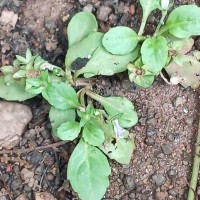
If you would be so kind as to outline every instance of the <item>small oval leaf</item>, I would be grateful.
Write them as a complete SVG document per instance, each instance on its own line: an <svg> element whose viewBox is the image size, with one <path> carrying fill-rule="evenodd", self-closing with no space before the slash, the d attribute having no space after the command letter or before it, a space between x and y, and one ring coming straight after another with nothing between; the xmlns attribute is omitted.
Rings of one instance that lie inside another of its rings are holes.
<svg viewBox="0 0 200 200"><path fill-rule="evenodd" d="M56 109L56 108L52 106L49 113L49 118L51 123L52 129L54 135L57 136L57 128L62 124L68 121L74 121L75 119L75 111L74 109L64 110Z"/></svg>
<svg viewBox="0 0 200 200"><path fill-rule="evenodd" d="M42 94L45 99L53 106L58 109L65 110L79 107L80 103L79 104L78 98L76 92L69 84L61 82L51 82L53 83L49 83L49 84L45 90L43 90Z"/></svg>
<svg viewBox="0 0 200 200"><path fill-rule="evenodd" d="M200 9L198 6L194 5L183 5L173 10L169 16L165 26L163 28L165 30L169 30L170 33L175 36L179 38L189 38L190 36L199 35L200 35L200 21L199 23L200 15ZM161 30L162 33L162 28Z"/></svg>
<svg viewBox="0 0 200 200"><path fill-rule="evenodd" d="M137 33L130 28L123 26L119 26L117 27L111 28L104 36L102 42L105 49L109 52L116 55L124 55L129 53L135 49L138 43L138 38Z"/></svg>
<svg viewBox="0 0 200 200"><path fill-rule="evenodd" d="M80 12L74 16L69 23L67 30L69 47L73 46L76 43L80 41L86 37L92 32L97 31L98 27L98 25L96 19L94 15L88 12Z"/></svg>
<svg viewBox="0 0 200 200"><path fill-rule="evenodd" d="M104 135L103 131L98 127L97 127L90 123L87 123L84 128L83 131L83 135L82 135L85 141L89 144L94 146L98 146L102 145L102 142L103 144L105 138Z"/></svg>
<svg viewBox="0 0 200 200"><path fill-rule="evenodd" d="M78 122L74 121L68 121L68 122L61 124L57 131L57 136L62 140L67 140L72 141L76 138L77 138L81 130L80 124Z"/></svg>
<svg viewBox="0 0 200 200"><path fill-rule="evenodd" d="M162 36L158 36L158 37L146 39L142 45L141 50L142 60L143 64L147 65L146 68L148 70L151 72L155 73L159 73L166 64L168 56L168 48L166 39Z"/></svg>

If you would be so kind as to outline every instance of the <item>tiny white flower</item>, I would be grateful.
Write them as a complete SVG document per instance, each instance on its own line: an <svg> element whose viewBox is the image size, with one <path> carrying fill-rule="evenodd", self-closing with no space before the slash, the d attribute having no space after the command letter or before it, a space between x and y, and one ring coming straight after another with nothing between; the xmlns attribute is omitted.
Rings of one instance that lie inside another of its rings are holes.
<svg viewBox="0 0 200 200"><path fill-rule="evenodd" d="M169 2L171 1L167 0L161 0L161 6L163 10L167 10L169 5Z"/></svg>
<svg viewBox="0 0 200 200"><path fill-rule="evenodd" d="M126 130L122 128L119 124L118 120L114 120L113 122L114 128L115 133L117 137L122 138L123 138L123 134Z"/></svg>

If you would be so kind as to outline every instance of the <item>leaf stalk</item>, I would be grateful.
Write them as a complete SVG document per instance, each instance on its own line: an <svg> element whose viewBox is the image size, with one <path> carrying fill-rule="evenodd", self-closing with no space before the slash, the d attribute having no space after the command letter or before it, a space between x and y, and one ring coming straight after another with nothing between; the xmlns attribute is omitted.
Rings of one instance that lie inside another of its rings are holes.
<svg viewBox="0 0 200 200"><path fill-rule="evenodd" d="M199 122L197 136L195 152L195 155L193 163L192 174L191 178L190 183L189 189L188 196L187 200L194 200L195 198L195 191L196 191L198 175L200 163L200 155L199 157L200 149L200 115L199 117Z"/></svg>

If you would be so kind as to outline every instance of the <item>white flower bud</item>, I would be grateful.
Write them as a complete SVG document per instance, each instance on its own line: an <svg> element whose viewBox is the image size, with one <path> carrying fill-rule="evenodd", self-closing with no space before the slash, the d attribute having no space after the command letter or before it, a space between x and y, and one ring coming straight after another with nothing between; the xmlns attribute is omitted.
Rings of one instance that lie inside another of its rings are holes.
<svg viewBox="0 0 200 200"><path fill-rule="evenodd" d="M171 1L167 0L161 0L161 6L163 10L167 10L169 5L169 2Z"/></svg>

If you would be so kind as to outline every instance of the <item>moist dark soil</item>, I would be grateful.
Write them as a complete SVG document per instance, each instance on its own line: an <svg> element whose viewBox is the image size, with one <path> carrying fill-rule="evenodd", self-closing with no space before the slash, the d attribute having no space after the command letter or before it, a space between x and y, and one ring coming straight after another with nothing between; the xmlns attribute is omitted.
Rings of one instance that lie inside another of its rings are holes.
<svg viewBox="0 0 200 200"><path fill-rule="evenodd" d="M182 200L186 200L194 152L200 106L200 91L195 91L189 88L167 85L159 76L150 88L142 89L129 82L125 73L111 77L97 77L95 88L99 93L108 96L114 95L127 97L134 103L139 116L139 123L129 131L135 136L136 148L129 165L121 165L111 160L112 173L110 177L110 185L104 199L113 200ZM66 27L73 15L82 10L94 13L98 19L100 31L105 32L111 27L118 25L129 26L138 32L142 13L138 1L132 0L43 0L0 0L0 15L4 11L13 11L17 20L16 24L10 25L0 24L0 66L11 64L16 54L23 55L28 47L34 54L38 54L53 64L64 67L64 60L67 49L67 42ZM34 199L37 191L46 191L53 194L59 200L79 199L66 179L66 168L69 157L75 147L75 143L69 143L56 147L43 150L32 150L37 147L58 142L51 136L51 128L48 118L49 105L39 97L23 102L32 108L33 118L19 143L15 148L15 154L1 154L0 161L0 200L17 199L22 193L25 199ZM154 30L161 14L156 11L149 17L145 34L151 34ZM185 0L181 1L175 0L175 6L194 3L192 0ZM195 37L195 48L200 50L200 37ZM22 180L22 175L31 173L31 178L27 181ZM22 149L27 147L30 151L19 154L16 149ZM199 184L195 198L200 199L200 181ZM195 2L200 6L200 0Z"/></svg>

